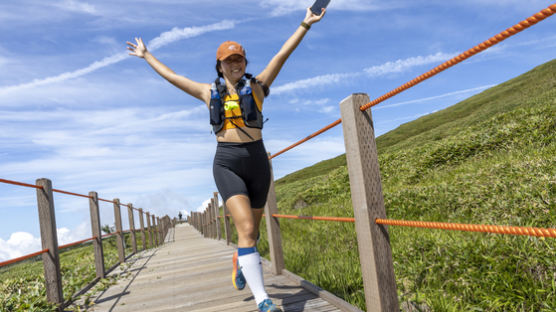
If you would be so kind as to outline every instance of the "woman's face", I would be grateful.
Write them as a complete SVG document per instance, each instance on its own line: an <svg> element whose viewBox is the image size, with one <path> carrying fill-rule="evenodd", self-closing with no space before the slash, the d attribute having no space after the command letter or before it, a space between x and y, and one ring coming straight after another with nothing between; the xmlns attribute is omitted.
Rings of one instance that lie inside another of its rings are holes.
<svg viewBox="0 0 556 312"><path fill-rule="evenodd" d="M221 69L224 77L233 82L237 82L242 78L245 73L246 64L244 56L238 55L232 55L225 59L221 63Z"/></svg>

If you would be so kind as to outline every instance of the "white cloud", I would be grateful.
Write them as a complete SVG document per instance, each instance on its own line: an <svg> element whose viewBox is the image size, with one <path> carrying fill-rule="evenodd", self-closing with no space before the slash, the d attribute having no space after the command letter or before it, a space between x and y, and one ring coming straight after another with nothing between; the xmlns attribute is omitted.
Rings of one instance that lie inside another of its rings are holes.
<svg viewBox="0 0 556 312"><path fill-rule="evenodd" d="M486 85L484 86L480 86L478 87L461 90L451 92L435 96L422 98L413 100L400 102L386 105L379 105L373 108L373 110L378 110L388 108L398 107L404 105L422 102L433 100L441 98L449 97L451 96L464 94L472 92L480 91L496 86L494 85Z"/></svg>
<svg viewBox="0 0 556 312"><path fill-rule="evenodd" d="M179 40L184 39L195 37L203 34L209 32L221 30L233 29L237 23L236 21L229 20L225 20L220 22L204 26L193 27L179 28L175 27L170 31L165 32L161 34L157 37L151 40L148 44L148 48L153 51L168 44Z"/></svg>
<svg viewBox="0 0 556 312"><path fill-rule="evenodd" d="M272 88L271 94L277 95L310 88L335 84L355 78L365 74L372 78L382 76L391 73L400 73L412 69L413 67L435 63L439 63L448 59L456 55L457 54L450 54L440 52L431 55L410 57L405 59L399 59L395 61L391 61L378 65L366 68L362 72L344 73L337 73L322 75L291 82Z"/></svg>
<svg viewBox="0 0 556 312"><path fill-rule="evenodd" d="M333 10L358 11L376 11L392 9L400 6L400 3L386 3L382 1L370 0L334 0L329 3L328 9ZM264 8L272 8L271 15L276 16L291 13L291 12L303 10L311 6L315 2L312 0L264 0L259 3L259 5Z"/></svg>
<svg viewBox="0 0 556 312"><path fill-rule="evenodd" d="M0 87L0 96L13 92L21 91L40 86L45 85L62 82L68 80L77 78L88 74L97 70L119 62L129 57L128 52L123 52L106 57L99 61L96 61L84 68L50 77L38 79L29 82L11 86ZM179 40L198 36L208 32L220 30L230 29L235 27L235 21L223 21L218 23L202 26L179 28L174 28L170 31L163 33L148 43L148 48L153 51L166 45Z"/></svg>
<svg viewBox="0 0 556 312"><path fill-rule="evenodd" d="M203 201L201 205L194 210L194 212L204 212L205 210L211 202L211 199L209 194L209 198L207 200Z"/></svg>
<svg viewBox="0 0 556 312"><path fill-rule="evenodd" d="M425 65L433 63L439 63L447 60L457 55L458 54L449 54L441 52L432 55L411 57L404 59L399 59L392 62L390 61L380 65L374 66L364 69L365 72L371 77L376 77L384 75L391 73L399 73L407 70L417 66Z"/></svg>
<svg viewBox="0 0 556 312"><path fill-rule="evenodd" d="M94 15L98 14L96 8L92 5L88 3L82 1L70 0L65 0L61 2L54 5L57 7L66 10L74 12L90 14Z"/></svg>
<svg viewBox="0 0 556 312"><path fill-rule="evenodd" d="M11 259L16 258L41 250L41 243L40 238L35 238L32 234L25 232L16 232L11 234L10 238L6 242L0 238L0 261L3 261Z"/></svg>
<svg viewBox="0 0 556 312"><path fill-rule="evenodd" d="M6 241L0 238L0 261L4 261L20 257L42 250L41 241L40 237L35 237L31 234L27 232L15 232L10 235L10 238ZM91 236L90 224L84 222L77 226L75 229L71 230L65 227L57 229L58 243L59 246L81 240Z"/></svg>
<svg viewBox="0 0 556 312"><path fill-rule="evenodd" d="M338 83L345 79L357 77L361 73L339 73L337 74L331 74L321 75L311 78L304 79L292 82L273 88L272 89L271 94L276 95L291 92L296 90L305 89L313 87L334 84Z"/></svg>

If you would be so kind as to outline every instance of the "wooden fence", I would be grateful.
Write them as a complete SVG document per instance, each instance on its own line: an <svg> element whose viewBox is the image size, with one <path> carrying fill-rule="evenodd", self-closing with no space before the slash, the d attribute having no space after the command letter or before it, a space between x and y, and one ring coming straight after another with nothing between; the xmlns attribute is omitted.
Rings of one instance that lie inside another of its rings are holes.
<svg viewBox="0 0 556 312"><path fill-rule="evenodd" d="M70 193L65 191L53 190L63 193L89 198L92 238L60 247L58 243L52 183L49 179L42 178L36 181L37 198L41 241L43 250L37 254L42 254L47 300L57 305L60 312L72 301L64 302L62 286L62 277L60 269L60 261L59 250L63 247L71 246L90 241L93 241L96 273L96 278L77 294L73 294L73 298L87 291L110 271L105 268L103 246L103 238L109 236L115 236L118 253L119 264L124 263L131 255L126 256L124 234L129 232L133 253L137 253L136 231L142 234L143 250L147 249L145 233L149 235L149 247L153 248L163 244L169 229L175 225L176 219L171 219L167 215L161 218L147 212L147 228L144 227L143 216L143 210L134 208L132 204L122 205L117 198L111 201L101 200L113 203L115 226L115 232L103 235L101 233L101 225L99 209L99 200L97 192L90 192L88 196ZM126 231L122 230L121 207L126 205L130 229ZM134 222L134 210L139 211L140 229L136 230ZM20 260L28 258L33 255L28 255ZM17 262L17 258L9 263Z"/></svg>

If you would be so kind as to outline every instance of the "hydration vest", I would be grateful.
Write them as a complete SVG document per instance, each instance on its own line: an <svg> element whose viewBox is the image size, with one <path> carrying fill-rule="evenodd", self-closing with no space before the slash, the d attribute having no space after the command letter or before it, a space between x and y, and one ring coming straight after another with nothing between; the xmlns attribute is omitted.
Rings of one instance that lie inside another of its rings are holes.
<svg viewBox="0 0 556 312"><path fill-rule="evenodd" d="M231 117L226 117L223 102L226 92L226 86L220 83L220 78L217 78L211 87L210 114L210 123L213 127L213 131L216 135L224 126L224 121L227 119L243 118L242 119L246 127L262 129L263 127L263 117L261 112L258 108L253 96L252 90L248 81L242 78L238 83L236 90L239 97L239 104L241 112L241 116Z"/></svg>

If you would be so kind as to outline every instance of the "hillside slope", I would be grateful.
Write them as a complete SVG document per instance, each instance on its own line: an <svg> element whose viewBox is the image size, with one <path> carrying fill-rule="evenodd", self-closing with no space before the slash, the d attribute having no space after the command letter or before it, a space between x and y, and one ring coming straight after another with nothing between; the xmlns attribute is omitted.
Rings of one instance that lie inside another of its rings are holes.
<svg viewBox="0 0 556 312"><path fill-rule="evenodd" d="M444 110L401 126L377 139L385 203L388 217L398 219L545 227L556 227L556 61L553 60L529 72ZM425 311L556 311L556 240L525 237L389 227L398 292L400 301L405 307L412 306ZM286 267L299 275L363 308L364 302L355 231L353 224L282 220L281 225ZM353 216L345 157L339 156L291 174L276 182L276 188L280 213L304 215ZM263 254L267 253L268 244L264 241L258 246Z"/></svg>
<svg viewBox="0 0 556 312"><path fill-rule="evenodd" d="M556 59L541 65L526 73L447 108L443 110L424 116L413 121L402 125L395 129L377 138L377 146L379 153L392 146L399 145L399 148L411 148L411 144L418 144L422 141L438 140L449 135L453 135L462 129L490 118L497 114L510 111L524 104L528 99L537 98L542 101L546 93L555 88L556 84ZM346 165L345 155L341 155L331 159L322 161L314 165L292 173L276 181L277 185L301 179L325 174L336 168Z"/></svg>

